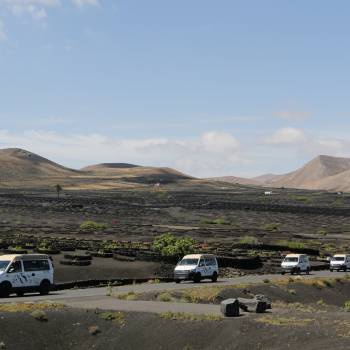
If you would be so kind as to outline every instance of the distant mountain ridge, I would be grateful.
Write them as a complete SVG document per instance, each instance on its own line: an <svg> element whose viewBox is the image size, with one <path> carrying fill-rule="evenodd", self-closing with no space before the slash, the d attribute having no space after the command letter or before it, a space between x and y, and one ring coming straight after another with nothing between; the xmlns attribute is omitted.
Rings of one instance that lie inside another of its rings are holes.
<svg viewBox="0 0 350 350"><path fill-rule="evenodd" d="M182 180L192 180L193 178L174 169L163 167L147 167L125 163L104 163L88 166L80 170L70 169L34 153L18 148L9 148L5 149L0 149L0 185L8 187L23 187L50 186L59 183L72 188L97 189L119 188L160 183L160 184L173 183Z"/></svg>
<svg viewBox="0 0 350 350"><path fill-rule="evenodd" d="M305 189L318 190L341 191L350 191L350 158L336 157L325 155L319 155L306 164L302 167L289 173L282 175L267 174L249 179L225 176L227 177L213 178L216 180L241 183L242 184L259 185L271 187L281 187Z"/></svg>
<svg viewBox="0 0 350 350"><path fill-rule="evenodd" d="M0 149L0 178L2 181L6 180L23 179L37 177L46 178L44 177L61 176L72 176L78 173L76 170L70 169L31 152L17 148L9 148L5 149Z"/></svg>

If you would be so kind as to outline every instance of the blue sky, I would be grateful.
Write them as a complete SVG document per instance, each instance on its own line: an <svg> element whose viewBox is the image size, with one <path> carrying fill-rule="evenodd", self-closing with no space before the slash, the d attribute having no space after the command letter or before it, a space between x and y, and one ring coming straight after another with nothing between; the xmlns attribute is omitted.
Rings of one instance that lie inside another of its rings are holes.
<svg viewBox="0 0 350 350"><path fill-rule="evenodd" d="M23 147L74 168L97 162L129 162L160 166L171 166L197 176L235 175L252 176L267 172L281 173L294 169L318 154L350 156L349 128L350 124L350 74L349 21L350 3L345 0L333 2L318 0L223 0L217 1L205 0L0 0L0 147Z"/></svg>

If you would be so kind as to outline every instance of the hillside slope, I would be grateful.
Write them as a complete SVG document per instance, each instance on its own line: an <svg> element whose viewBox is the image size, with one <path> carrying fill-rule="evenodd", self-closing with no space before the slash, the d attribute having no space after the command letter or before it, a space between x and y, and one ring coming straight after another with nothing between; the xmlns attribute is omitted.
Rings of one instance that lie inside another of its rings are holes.
<svg viewBox="0 0 350 350"><path fill-rule="evenodd" d="M9 148L0 150L0 177L1 181L6 181L8 180L13 181L26 179L71 176L75 175L77 171L67 168L31 152L22 149L14 148Z"/></svg>
<svg viewBox="0 0 350 350"><path fill-rule="evenodd" d="M101 163L103 164L92 165L81 169L81 171L97 176L108 176L115 177L119 178L124 181L129 181L139 183L156 183L154 182L164 183L175 182L179 180L192 179L191 177L171 168L163 167L148 167L122 163Z"/></svg>
<svg viewBox="0 0 350 350"><path fill-rule="evenodd" d="M269 185L279 187L281 186L295 188L316 189L320 189L320 185L324 179L340 174L350 169L350 158L343 158L320 155L312 160L301 168L288 174L276 177L265 183Z"/></svg>

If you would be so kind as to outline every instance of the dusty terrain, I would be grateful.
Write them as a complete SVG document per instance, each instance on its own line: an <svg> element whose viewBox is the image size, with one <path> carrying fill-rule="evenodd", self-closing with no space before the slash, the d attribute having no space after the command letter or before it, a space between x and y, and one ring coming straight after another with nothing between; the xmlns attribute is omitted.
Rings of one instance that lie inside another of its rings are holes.
<svg viewBox="0 0 350 350"><path fill-rule="evenodd" d="M232 183L238 183L246 185L257 185L275 187L297 188L302 189L337 191L341 191L350 192L350 159L320 155L309 162L301 168L286 174L280 175L268 174L249 179L232 176L226 176L212 179Z"/></svg>
<svg viewBox="0 0 350 350"><path fill-rule="evenodd" d="M58 200L54 189L0 190L0 230L1 248L4 252L12 248L26 249L30 251L43 245L58 250L59 255L54 255L58 278L77 279L90 276L95 279L100 273L111 278L138 276L151 277L162 273L161 262L152 255L147 260L144 253L140 260L149 262L142 264L116 261L110 258L93 257L91 266L82 268L61 265L60 261L67 253L67 247L77 252L110 251L117 253L121 249L134 249L134 256L150 249L153 239L160 234L170 232L178 236L193 236L198 244L198 251L209 251L221 256L254 260L256 264L253 271L272 272L278 268L282 255L289 251L307 251L315 262L323 262L329 254L348 250L350 235L350 195L311 191L291 190L275 190L272 195L266 196L262 188L233 185L205 185L190 181L165 185L159 190L150 186L133 190L79 191L64 190ZM91 231L81 230L80 225L88 219L106 226L101 230ZM245 269L244 262L235 261L231 266Z"/></svg>
<svg viewBox="0 0 350 350"><path fill-rule="evenodd" d="M204 302L217 304L226 297L248 296L255 293L264 294L272 300L272 310L262 314L258 314L242 312L239 318L224 318L217 312L210 313L174 312L169 311L153 313L118 311L118 306L110 311L106 307L93 309L73 308L62 301L51 302L23 303L16 300L12 303L0 304L0 343L3 348L10 349L120 349L278 349L286 347L290 349L299 349L302 343L305 350L330 348L335 349L348 349L350 337L350 325L348 315L349 282L346 278L298 279L271 282L253 285L221 286L200 287L183 290L189 298L177 301L177 305L188 305L190 311L192 305L202 304L186 304ZM114 296L104 296L102 300L108 300L108 305L113 305L113 300L118 301ZM20 336L18 336L18 323L20 319L21 325ZM167 303L156 301L156 303L172 306L172 302ZM177 290L173 297L181 294L181 290ZM203 310L207 310L204 304Z"/></svg>

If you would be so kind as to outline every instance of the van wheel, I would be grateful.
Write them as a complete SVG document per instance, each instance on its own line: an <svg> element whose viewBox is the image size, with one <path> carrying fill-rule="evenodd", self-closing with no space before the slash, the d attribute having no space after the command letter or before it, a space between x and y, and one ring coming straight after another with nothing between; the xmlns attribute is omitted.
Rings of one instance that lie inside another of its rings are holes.
<svg viewBox="0 0 350 350"><path fill-rule="evenodd" d="M5 298L9 297L10 293L11 293L12 285L11 286L10 282L2 282L0 285L0 297Z"/></svg>
<svg viewBox="0 0 350 350"><path fill-rule="evenodd" d="M218 277L218 275L216 271L215 271L212 276L211 278L212 282L216 282Z"/></svg>
<svg viewBox="0 0 350 350"><path fill-rule="evenodd" d="M24 294L24 292L22 291L17 291L16 294L18 297L22 297Z"/></svg>
<svg viewBox="0 0 350 350"><path fill-rule="evenodd" d="M176 279L174 280L176 284L179 284L180 283L180 279Z"/></svg>
<svg viewBox="0 0 350 350"><path fill-rule="evenodd" d="M307 268L306 273L308 276L310 273L310 268Z"/></svg>
<svg viewBox="0 0 350 350"><path fill-rule="evenodd" d="M195 283L199 283L201 280L201 275L199 272L195 274L193 278L193 282Z"/></svg>
<svg viewBox="0 0 350 350"><path fill-rule="evenodd" d="M40 285L39 290L40 295L48 295L50 291L51 285L49 281L45 280L43 281L42 281Z"/></svg>

